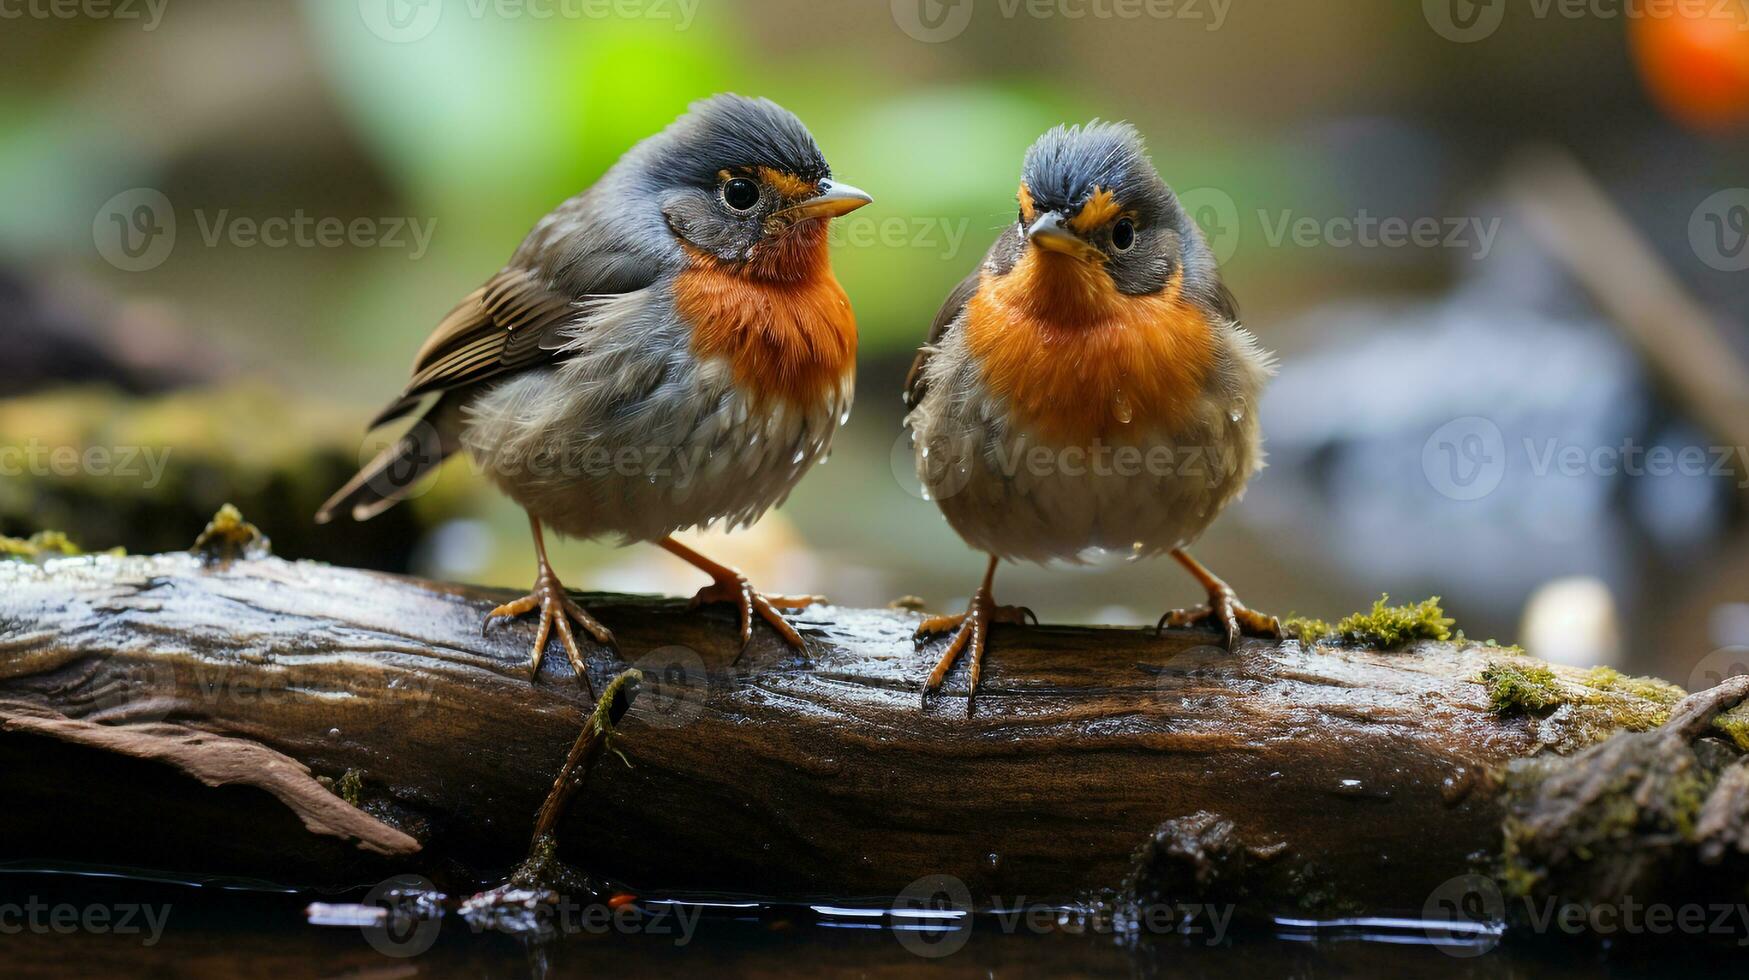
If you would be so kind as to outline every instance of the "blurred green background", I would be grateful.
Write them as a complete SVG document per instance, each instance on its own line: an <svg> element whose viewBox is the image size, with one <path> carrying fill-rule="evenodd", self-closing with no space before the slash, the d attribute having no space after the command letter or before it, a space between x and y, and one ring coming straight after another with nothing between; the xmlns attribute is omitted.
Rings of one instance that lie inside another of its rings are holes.
<svg viewBox="0 0 1749 980"><path fill-rule="evenodd" d="M1196 551L1259 609L1335 616L1388 591L1403 599L1437 591L1470 634L1531 642L1538 652L1685 676L1712 651L1749 642L1749 584L1740 489L1729 475L1649 497L1619 474L1589 473L1558 489L1515 471L1489 502L1452 500L1429 491L1421 449L1438 424L1510 404L1486 383L1571 406L1594 373L1556 370L1578 353L1512 348L1518 316L1559 323L1561 343L1600 346L1640 410L1600 435L1542 413L1529 431L1579 439L1717 440L1674 378L1651 367L1512 204L1518 161L1539 147L1591 175L1730 351L1744 352L1745 274L1697 253L1689 232L1704 198L1749 181L1742 131L1712 117L1698 130L1681 91L1648 90L1640 29L1619 16L1537 17L1515 8L1484 39L1454 42L1426 3L1178 2L1131 18L1118 0L1029 6L994 0L843 3L626 0L617 4L380 0L141 3L135 16L21 17L0 23L1 331L0 444L168 446L169 475L149 492L133 477L63 479L40 468L0 477L0 530L65 527L89 547L158 548L193 538L200 514L235 498L290 557L312 556L507 586L527 586L533 561L522 515L461 465L380 528L311 527L307 515L366 450L359 427L398 388L418 343L458 298L501 266L529 226L696 99L722 90L771 96L809 123L837 173L877 199L834 230L834 261L862 330L857 408L831 459L755 529L708 546L774 592L821 591L844 603L876 605L913 593L942 610L963 602L982 566L907 478L898 384L939 303L1012 217L1021 153L1048 126L1100 117L1134 121L1169 183L1199 196L1248 326L1284 358L1283 395L1263 408L1277 461ZM1189 578L1160 563L1003 571L1000 592L1051 619L1141 624L1200 597ZM1328 232L1273 242L1279 221L1370 215L1502 223L1495 245L1357 247ZM573 587L691 594L698 576L658 550L571 542L556 557ZM210 229L301 215L430 230L429 243L243 244ZM177 225L169 250L136 272L104 252L118 198L131 209L142 187L163 194ZM1405 378L1481 378L1449 389Z"/></svg>

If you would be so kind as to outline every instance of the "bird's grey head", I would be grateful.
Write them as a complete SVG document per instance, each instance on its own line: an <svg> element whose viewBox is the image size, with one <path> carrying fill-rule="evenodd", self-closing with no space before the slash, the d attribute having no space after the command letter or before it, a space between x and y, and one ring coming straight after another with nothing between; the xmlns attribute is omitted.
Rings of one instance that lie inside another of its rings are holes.
<svg viewBox="0 0 1749 980"><path fill-rule="evenodd" d="M866 194L831 179L831 170L812 135L795 115L767 99L721 94L693 104L688 112L640 147L635 160L638 191L656 202L670 231L699 254L764 275L784 278L796 258L824 244L825 221L870 202Z"/></svg>
<svg viewBox="0 0 1749 980"><path fill-rule="evenodd" d="M1199 232L1181 209L1175 195L1155 170L1138 131L1128 123L1094 121L1085 125L1059 126L1043 134L1026 153L1019 194L1022 247L1044 249L1102 265L1118 290L1135 296L1157 292L1170 281L1175 271L1190 266L1194 273L1212 275L1213 263Z"/></svg>

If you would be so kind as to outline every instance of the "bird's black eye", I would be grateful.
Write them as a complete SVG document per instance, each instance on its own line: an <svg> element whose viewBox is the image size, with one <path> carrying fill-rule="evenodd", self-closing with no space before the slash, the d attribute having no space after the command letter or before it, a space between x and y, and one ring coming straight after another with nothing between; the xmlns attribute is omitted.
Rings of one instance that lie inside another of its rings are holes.
<svg viewBox="0 0 1749 980"><path fill-rule="evenodd" d="M1135 232L1133 222L1128 218L1122 218L1112 227L1111 238L1113 249L1118 252L1126 252L1133 247L1135 239Z"/></svg>
<svg viewBox="0 0 1749 980"><path fill-rule="evenodd" d="M757 205L760 195L759 185L749 178L737 177L725 183L722 190L722 197L727 206L736 212L746 212L751 210Z"/></svg>

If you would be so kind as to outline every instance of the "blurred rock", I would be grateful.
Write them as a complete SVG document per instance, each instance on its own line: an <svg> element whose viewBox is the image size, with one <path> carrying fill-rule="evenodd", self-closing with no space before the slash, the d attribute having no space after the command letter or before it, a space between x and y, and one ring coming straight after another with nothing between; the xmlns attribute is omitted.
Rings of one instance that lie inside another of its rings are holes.
<svg viewBox="0 0 1749 980"><path fill-rule="evenodd" d="M176 326L173 319L147 304L120 306L76 289L51 289L33 283L21 272L0 268L0 351L5 351L4 369L0 371L0 394L9 397L61 384L99 382L136 394L161 391L218 377L229 368L228 358Z"/></svg>
<svg viewBox="0 0 1749 980"><path fill-rule="evenodd" d="M474 484L439 477L429 491L369 522L315 526L311 515L330 492L352 474L364 452L354 416L344 408L301 402L266 385L244 383L138 397L99 385L60 388L0 401L0 534L23 537L42 529L63 531L89 549L123 547L134 553L182 549L222 505L232 503L273 536L276 552L286 558L309 558L369 569L405 571L425 532L460 513Z"/></svg>
<svg viewBox="0 0 1749 980"><path fill-rule="evenodd" d="M1693 566L1720 547L1743 513L1734 478L1689 467L1654 467L1652 459L1675 461L1684 450L1710 452L1710 439L1661 397L1631 348L1590 307L1563 272L1508 226L1492 256L1444 299L1418 304L1363 303L1321 308L1284 332L1333 338L1318 352L1289 358L1262 403L1270 469L1248 497L1246 513L1268 525L1283 547L1364 583L1387 582L1398 591L1434 590L1462 598L1466 620L1504 637L1515 623L1524 597L1546 581L1573 575L1591 576L1616 595L1639 596L1650 607L1680 580L1664 572Z"/></svg>

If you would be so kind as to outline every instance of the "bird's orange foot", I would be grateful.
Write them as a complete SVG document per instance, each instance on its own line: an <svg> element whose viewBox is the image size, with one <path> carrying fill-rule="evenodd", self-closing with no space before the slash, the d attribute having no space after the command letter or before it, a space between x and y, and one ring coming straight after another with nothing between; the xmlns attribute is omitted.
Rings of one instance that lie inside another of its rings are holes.
<svg viewBox="0 0 1749 980"><path fill-rule="evenodd" d="M998 623L1022 625L1039 623L1036 615L1026 607L996 605L987 589L980 588L973 596L964 614L927 617L917 628L914 638L919 644L932 635L953 632L953 637L937 664L923 684L921 692L922 703L926 706L928 696L939 689L947 673L962 653L969 649L971 655L968 682L967 715L972 714L989 628Z"/></svg>
<svg viewBox="0 0 1749 980"><path fill-rule="evenodd" d="M805 655L806 649L802 636L781 614L780 610L799 610L826 601L823 596L798 596L768 595L755 590L745 576L728 568L725 574L716 576L712 584L701 589L691 600L691 608L713 603L730 603L739 607L740 647L734 662L738 663L750 642L753 616L755 612L776 631L786 644Z"/></svg>
<svg viewBox="0 0 1749 980"><path fill-rule="evenodd" d="M593 698L593 689L587 674L587 666L572 627L573 621L588 632L598 644L611 648L616 647L613 634L595 619L568 595L550 566L542 562L536 583L530 594L490 610L482 624L482 635L498 617L518 617L539 609L539 620L531 658L531 672L537 678L548 639L555 627L576 674Z"/></svg>
<svg viewBox="0 0 1749 980"><path fill-rule="evenodd" d="M1246 635L1264 638L1281 638L1280 622L1276 617L1251 610L1240 601L1232 589L1224 587L1210 591L1208 603L1194 608L1175 610L1164 615L1156 625L1156 633L1167 627L1187 627L1212 625L1223 634L1225 647L1230 651L1236 647L1240 637Z"/></svg>

